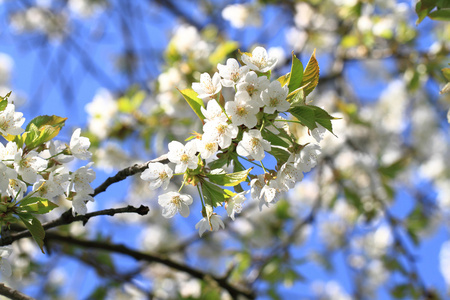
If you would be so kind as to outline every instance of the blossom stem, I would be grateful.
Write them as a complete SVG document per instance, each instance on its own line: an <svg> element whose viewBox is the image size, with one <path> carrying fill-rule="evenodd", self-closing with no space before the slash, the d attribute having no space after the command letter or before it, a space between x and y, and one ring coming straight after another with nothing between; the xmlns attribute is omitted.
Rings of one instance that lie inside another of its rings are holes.
<svg viewBox="0 0 450 300"><path fill-rule="evenodd" d="M261 165L261 166L265 173L268 173L266 170L262 161L259 161Z"/></svg>
<svg viewBox="0 0 450 300"><path fill-rule="evenodd" d="M197 187L201 201L202 206L202 210L204 207L204 203L203 196L201 192L200 187L198 184Z"/></svg>
<svg viewBox="0 0 450 300"><path fill-rule="evenodd" d="M183 182L179 190L178 189L178 193L180 193L185 184L186 180L186 178L184 178Z"/></svg>

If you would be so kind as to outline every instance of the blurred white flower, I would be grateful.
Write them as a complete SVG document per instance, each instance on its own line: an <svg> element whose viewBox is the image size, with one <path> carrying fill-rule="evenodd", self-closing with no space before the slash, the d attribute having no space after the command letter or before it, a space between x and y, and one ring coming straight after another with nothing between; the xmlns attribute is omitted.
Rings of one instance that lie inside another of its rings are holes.
<svg viewBox="0 0 450 300"><path fill-rule="evenodd" d="M118 111L117 103L110 92L104 89L100 89L97 93L91 103L86 104L85 109L89 116L89 123L88 127L90 131L101 139L103 139L107 136L110 126L112 119Z"/></svg>
<svg viewBox="0 0 450 300"><path fill-rule="evenodd" d="M261 26L261 18L258 6L251 4L233 4L225 7L222 12L222 17L226 20L230 22L232 27L238 28L242 28L248 26Z"/></svg>
<svg viewBox="0 0 450 300"><path fill-rule="evenodd" d="M9 246L4 246L0 247L0 269L3 275L9 277L12 275L12 271L11 266L8 260L7 259L10 255L12 251L12 248Z"/></svg>

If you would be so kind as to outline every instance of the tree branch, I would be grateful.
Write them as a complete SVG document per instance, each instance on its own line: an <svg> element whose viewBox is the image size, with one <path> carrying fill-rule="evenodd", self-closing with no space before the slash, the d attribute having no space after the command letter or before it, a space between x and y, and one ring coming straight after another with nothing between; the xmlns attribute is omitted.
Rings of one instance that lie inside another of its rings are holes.
<svg viewBox="0 0 450 300"><path fill-rule="evenodd" d="M15 300L35 300L35 298L33 298L22 293L18 291L8 287L2 283L0 283L0 295L2 295L10 299Z"/></svg>
<svg viewBox="0 0 450 300"><path fill-rule="evenodd" d="M87 215L81 215L73 216L70 209L62 214L60 218L54 220L43 224L43 228L46 230L52 228L63 225L67 225L79 221L83 221L83 224L86 224L90 218L97 216L104 215L113 216L119 213L136 213L143 216L147 214L150 209L146 206L141 205L141 206L137 208L130 205L122 208L111 209L107 209L86 214ZM10 236L2 236L1 243L2 246L11 244L13 242L22 238L31 236L31 234L28 230L24 230L17 233L11 233Z"/></svg>
<svg viewBox="0 0 450 300"><path fill-rule="evenodd" d="M171 260L167 257L163 257L152 254L144 253L131 249L121 244L112 244L100 241L92 241L79 239L68 236L60 235L56 233L50 232L45 237L46 242L53 241L57 241L87 248L109 251L110 252L118 253L129 256L138 261L144 261L150 263L159 263L179 271L186 273L195 278L202 280L210 278L217 282L219 286L226 290L230 294L233 299L235 299L239 296L243 296L249 299L254 299L255 295L253 291L250 291L245 288L233 286L223 277L219 277L205 273L201 270L196 269L184 264Z"/></svg>
<svg viewBox="0 0 450 300"><path fill-rule="evenodd" d="M130 176L143 172L144 170L148 168L148 164L151 163L159 162L164 164L169 162L167 157L167 153L155 159L141 164L136 164L132 166L125 168L121 170L115 175L106 179L101 185L96 188L91 196L95 197L97 195L105 191L111 185L115 183L123 180Z"/></svg>

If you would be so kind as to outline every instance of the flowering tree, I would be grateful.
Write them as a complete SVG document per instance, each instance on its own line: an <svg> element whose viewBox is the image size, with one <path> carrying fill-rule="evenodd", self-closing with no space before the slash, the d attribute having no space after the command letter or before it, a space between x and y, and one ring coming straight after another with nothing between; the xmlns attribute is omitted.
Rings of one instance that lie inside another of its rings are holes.
<svg viewBox="0 0 450 300"><path fill-rule="evenodd" d="M72 0L66 1L4 1L1 5L8 24L1 36L20 45L38 45L39 59L55 95L45 88L49 83L42 81L29 91L20 92L11 81L12 59L1 55L0 144L0 218L1 225L0 266L3 273L0 294L13 299L123 299L191 299L316 298L320 299L445 298L450 281L450 243L447 239L450 190L450 175L448 171L448 69L448 6L445 1L419 1L413 5L394 1L257 1L239 4L219 0L214 5L198 1L107 1ZM43 95L57 102L64 98L70 110L54 111L52 106L43 104ZM80 103L84 104L88 122L83 126L74 116ZM153 45L151 38L167 39L162 32L171 32L166 42ZM425 270L422 264L433 265L433 271ZM437 250L422 250L427 244ZM440 256L430 262L425 258Z"/></svg>

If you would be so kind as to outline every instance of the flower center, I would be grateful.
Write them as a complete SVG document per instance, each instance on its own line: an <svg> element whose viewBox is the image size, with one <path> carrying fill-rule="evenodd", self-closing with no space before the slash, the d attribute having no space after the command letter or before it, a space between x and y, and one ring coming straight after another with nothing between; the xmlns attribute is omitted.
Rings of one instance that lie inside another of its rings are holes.
<svg viewBox="0 0 450 300"><path fill-rule="evenodd" d="M205 149L209 151L213 151L215 146L215 143L208 143L205 145Z"/></svg>
<svg viewBox="0 0 450 300"><path fill-rule="evenodd" d="M276 107L279 103L279 102L278 98L271 98L269 104L270 102L270 106L272 107Z"/></svg>
<svg viewBox="0 0 450 300"><path fill-rule="evenodd" d="M252 138L250 142L252 149L254 149L260 145L260 140L257 138Z"/></svg>
<svg viewBox="0 0 450 300"><path fill-rule="evenodd" d="M187 154L183 154L180 159L181 162L186 163L189 161L189 156Z"/></svg>
<svg viewBox="0 0 450 300"><path fill-rule="evenodd" d="M162 180L166 179L168 176L166 172L164 171L160 173L159 174L159 179Z"/></svg>
<svg viewBox="0 0 450 300"><path fill-rule="evenodd" d="M238 106L236 109L236 114L242 117L247 115L248 112L246 110L244 106Z"/></svg>
<svg viewBox="0 0 450 300"><path fill-rule="evenodd" d="M249 95L252 96L256 89L254 85L255 84L250 84L246 87L248 88L246 89Z"/></svg>
<svg viewBox="0 0 450 300"><path fill-rule="evenodd" d="M218 126L217 125L217 130L220 135L223 135L226 131L227 126L223 124L222 124Z"/></svg>

